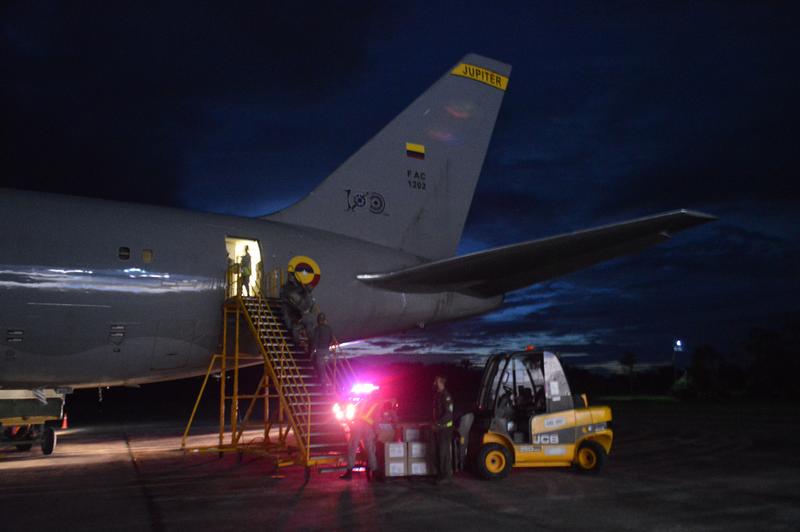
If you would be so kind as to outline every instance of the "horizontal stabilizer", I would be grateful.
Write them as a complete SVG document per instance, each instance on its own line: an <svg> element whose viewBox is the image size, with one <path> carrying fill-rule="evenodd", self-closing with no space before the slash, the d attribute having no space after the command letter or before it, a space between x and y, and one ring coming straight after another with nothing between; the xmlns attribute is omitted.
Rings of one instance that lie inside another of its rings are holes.
<svg viewBox="0 0 800 532"><path fill-rule="evenodd" d="M502 247L427 263L396 272L360 274L357 279L367 284L392 291L412 293L457 292L480 297L494 296L564 275L613 258L633 253L669 239L673 234L716 219L714 216L685 210L679 210L630 221Z"/></svg>

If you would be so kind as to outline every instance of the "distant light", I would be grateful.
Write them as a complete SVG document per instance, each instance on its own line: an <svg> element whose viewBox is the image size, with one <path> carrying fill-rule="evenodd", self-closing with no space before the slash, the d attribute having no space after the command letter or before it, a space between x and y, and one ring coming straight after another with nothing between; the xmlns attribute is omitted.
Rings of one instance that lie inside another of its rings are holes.
<svg viewBox="0 0 800 532"><path fill-rule="evenodd" d="M356 408L354 404L350 403L348 403L345 410L345 417L348 421L352 421L353 420L355 416L355 412Z"/></svg>
<svg viewBox="0 0 800 532"><path fill-rule="evenodd" d="M680 347L682 346L682 342L681 340L677 340L676 342L676 346Z"/></svg>
<svg viewBox="0 0 800 532"><path fill-rule="evenodd" d="M535 346L533 345L527 345L525 349L527 351L533 351L535 348Z"/></svg>
<svg viewBox="0 0 800 532"><path fill-rule="evenodd" d="M355 383L351 389L351 393L355 395L367 395L379 389L379 387L371 383Z"/></svg>

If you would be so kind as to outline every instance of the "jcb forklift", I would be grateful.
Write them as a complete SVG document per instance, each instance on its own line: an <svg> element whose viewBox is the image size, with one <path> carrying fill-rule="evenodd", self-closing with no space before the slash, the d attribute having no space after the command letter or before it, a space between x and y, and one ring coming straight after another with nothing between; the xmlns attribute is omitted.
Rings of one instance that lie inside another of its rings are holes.
<svg viewBox="0 0 800 532"><path fill-rule="evenodd" d="M602 467L611 448L613 437L611 426L611 409L606 406L589 407L585 395L573 396L559 359L554 353L529 349L525 351L491 356L485 368L473 421L469 430L468 459L474 464L479 475L487 479L499 479L508 475L512 467L545 467L574 466L580 471L595 472Z"/></svg>

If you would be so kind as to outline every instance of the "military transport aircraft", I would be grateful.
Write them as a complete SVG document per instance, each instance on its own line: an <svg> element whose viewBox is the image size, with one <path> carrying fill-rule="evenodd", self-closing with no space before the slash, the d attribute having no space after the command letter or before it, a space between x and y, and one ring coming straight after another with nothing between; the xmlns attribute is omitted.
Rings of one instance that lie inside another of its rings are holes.
<svg viewBox="0 0 800 532"><path fill-rule="evenodd" d="M0 190L0 419L4 404L25 391L41 398L73 388L135 384L204 374L211 354L219 349L228 262L239 260L248 245L253 265L252 276L293 264L300 281L314 285L313 294L341 340L354 340L484 313L500 306L506 293L665 241L675 233L712 220L713 216L683 210L459 256L455 254L501 103L509 82L511 66L475 54L467 55L300 202L282 211L255 219L50 194Z"/></svg>

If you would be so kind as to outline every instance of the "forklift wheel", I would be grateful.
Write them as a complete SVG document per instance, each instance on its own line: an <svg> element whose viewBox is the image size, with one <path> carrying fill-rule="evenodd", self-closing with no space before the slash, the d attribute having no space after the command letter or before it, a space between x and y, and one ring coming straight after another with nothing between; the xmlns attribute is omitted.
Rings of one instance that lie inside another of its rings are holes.
<svg viewBox="0 0 800 532"><path fill-rule="evenodd" d="M55 432L52 427L45 427L42 433L41 449L44 455L48 455L52 454L55 449L57 440Z"/></svg>
<svg viewBox="0 0 800 532"><path fill-rule="evenodd" d="M607 453L604 448L598 443L592 440L585 440L580 446L578 450L575 463L580 471L585 472L591 472L596 473L604 465Z"/></svg>
<svg viewBox="0 0 800 532"><path fill-rule="evenodd" d="M488 480L496 480L504 478L508 475L511 469L511 458L507 449L502 445L495 443L490 443L481 447L478 457L477 466L482 477Z"/></svg>

